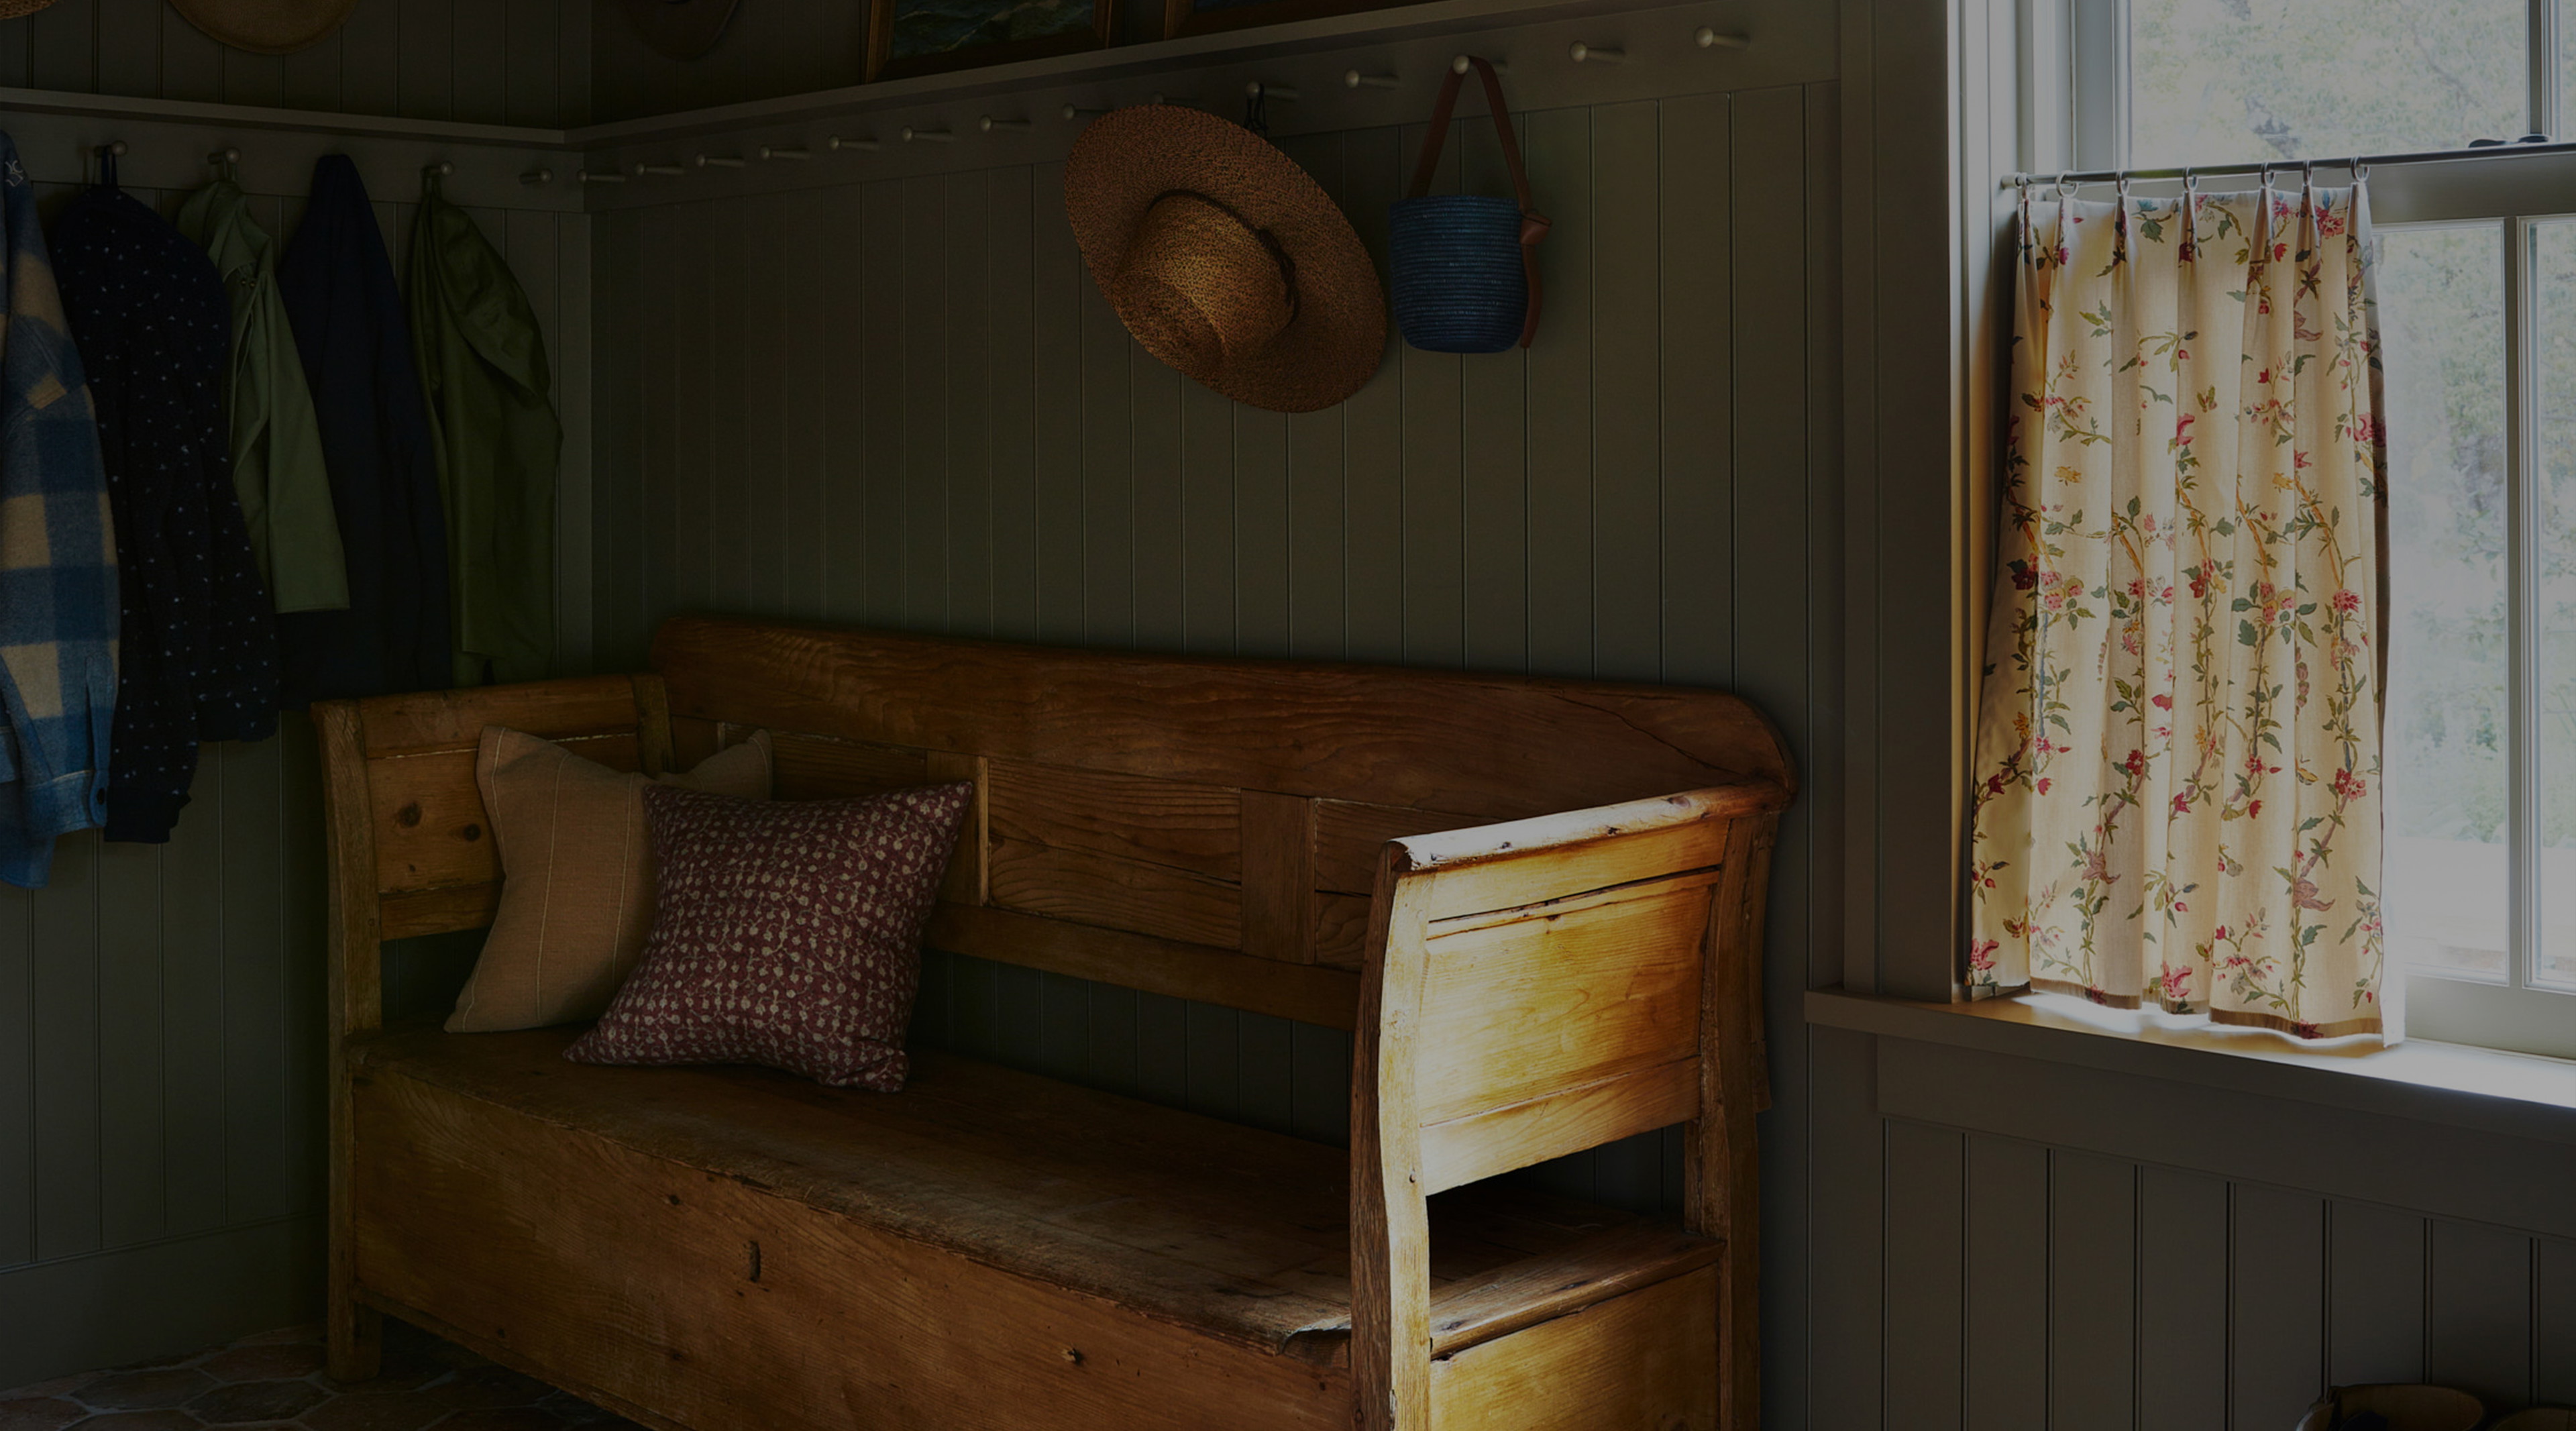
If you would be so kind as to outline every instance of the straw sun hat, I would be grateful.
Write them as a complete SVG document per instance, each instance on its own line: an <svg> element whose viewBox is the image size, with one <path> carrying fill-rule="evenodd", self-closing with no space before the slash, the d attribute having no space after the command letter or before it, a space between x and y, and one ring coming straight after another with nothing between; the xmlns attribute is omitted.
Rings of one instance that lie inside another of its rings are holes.
<svg viewBox="0 0 2576 1431"><path fill-rule="evenodd" d="M225 46L253 53L279 55L297 52L328 36L348 18L357 0L171 0L172 6L193 25ZM14 7L25 0L5 0ZM20 13L14 8L0 13Z"/></svg>
<svg viewBox="0 0 2576 1431"><path fill-rule="evenodd" d="M1212 113L1177 106L1151 105L1117 110L1094 121L1072 149L1065 172L1067 216L1093 278L1130 332L1152 355L1224 396L1269 410L1301 413L1332 406L1355 394L1379 366L1385 342L1385 309L1373 263L1347 219L1319 185L1285 154L1248 130Z"/></svg>

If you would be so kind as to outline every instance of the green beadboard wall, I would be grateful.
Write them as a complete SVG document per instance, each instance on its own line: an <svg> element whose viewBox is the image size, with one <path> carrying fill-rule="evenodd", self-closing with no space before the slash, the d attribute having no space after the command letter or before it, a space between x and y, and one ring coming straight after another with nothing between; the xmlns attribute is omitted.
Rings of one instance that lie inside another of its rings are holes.
<svg viewBox="0 0 2576 1431"><path fill-rule="evenodd" d="M51 886L37 893L0 886L0 1390L62 1373L194 1348L317 1316L321 1283L323 899L317 758L310 723L294 714L268 742L208 746L189 805L167 847L102 843L92 831L60 842ZM577 214L469 209L512 265L546 325L567 425L587 430L587 220ZM388 957L389 998L398 1006L433 1006L471 964L452 940L397 948ZM254 213L273 234L292 231L301 197L254 192ZM398 264L414 205L378 201L378 219ZM186 194L131 185L126 190L168 215ZM38 184L45 212L70 196L72 185ZM0 25L0 39L28 32L25 20ZM586 621L587 588L566 609ZM578 473L567 473L569 492L586 503ZM567 659L587 659L576 638Z"/></svg>

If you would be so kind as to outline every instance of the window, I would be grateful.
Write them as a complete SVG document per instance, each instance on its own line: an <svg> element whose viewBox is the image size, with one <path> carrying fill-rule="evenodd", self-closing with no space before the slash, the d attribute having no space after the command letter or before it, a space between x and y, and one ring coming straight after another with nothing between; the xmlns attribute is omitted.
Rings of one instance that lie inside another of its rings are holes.
<svg viewBox="0 0 2576 1431"><path fill-rule="evenodd" d="M2416 1036L2576 1057L2576 154L2533 153L2376 167L2370 175L2390 440L2392 613L2384 757L2388 829L2385 902L2394 984L2404 965L2409 1029ZM2031 47L2069 77L2062 144L2036 126L2031 145L2037 166L2152 168L2316 161L2322 182L2347 182L2340 160L2359 154L2444 150L2539 133L2561 140L2561 104L2576 97L2576 0L2066 0L2057 31L2035 23ZM2243 176L2205 180L2210 188L2251 185Z"/></svg>

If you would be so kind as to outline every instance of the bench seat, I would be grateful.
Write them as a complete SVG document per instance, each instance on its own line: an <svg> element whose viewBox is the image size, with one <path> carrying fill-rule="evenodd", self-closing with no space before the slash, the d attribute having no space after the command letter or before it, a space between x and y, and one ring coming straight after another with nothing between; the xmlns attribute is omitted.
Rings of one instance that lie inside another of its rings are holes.
<svg viewBox="0 0 2576 1431"><path fill-rule="evenodd" d="M686 1197L686 1173L722 1179L1047 1287L1079 1294L1249 1349L1331 1367L1347 1366L1350 1305L1348 1156L1340 1149L936 1052L916 1051L911 1084L898 1096L835 1089L756 1067L620 1068L573 1064L560 1056L580 1028L451 1036L431 1026L393 1029L353 1043L360 1149L385 1176L359 1196L362 1269L371 1285L398 1287L429 1270L365 1265L400 1253L399 1223L439 1201L440 1159L412 1162L392 1145L427 1151L433 1122L513 1120L580 1132L671 1165L673 1206ZM1723 1244L1658 1221L1533 1189L1480 1183L1431 1200L1434 1345L1444 1354L1717 1261ZM776 1250L741 1254L745 1282L782 1275Z"/></svg>

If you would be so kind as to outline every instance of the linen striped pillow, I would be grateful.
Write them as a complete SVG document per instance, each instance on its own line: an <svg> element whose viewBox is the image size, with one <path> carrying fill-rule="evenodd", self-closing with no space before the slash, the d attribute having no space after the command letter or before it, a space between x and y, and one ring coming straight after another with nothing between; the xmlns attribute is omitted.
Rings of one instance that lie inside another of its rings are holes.
<svg viewBox="0 0 2576 1431"><path fill-rule="evenodd" d="M648 777L607 768L535 735L493 725L482 732L477 759L477 781L505 879L498 909L472 975L444 1027L450 1033L506 1031L597 1019L626 979L645 945L655 906L655 874L643 803ZM658 776L660 784L765 801L771 794L771 741L765 731L711 756L688 774Z"/></svg>

